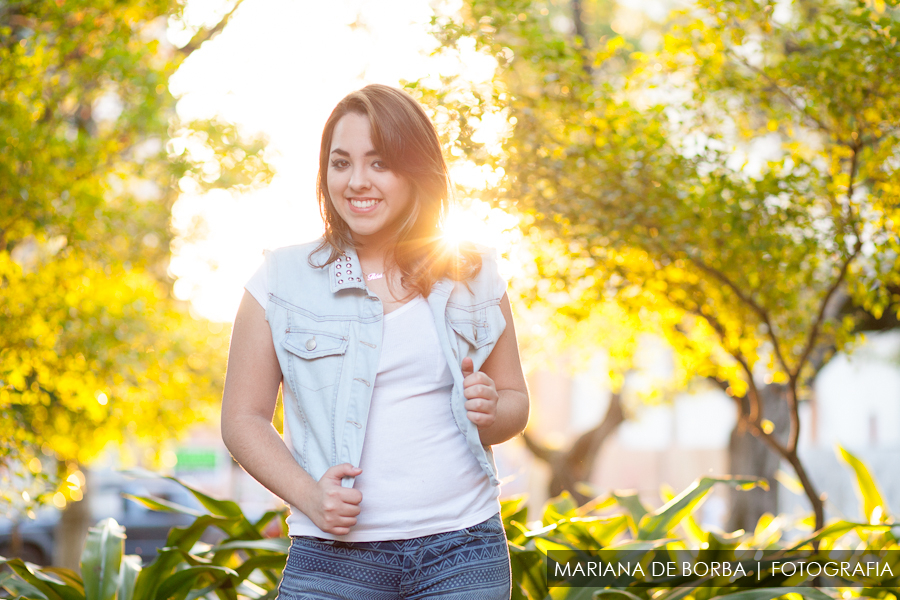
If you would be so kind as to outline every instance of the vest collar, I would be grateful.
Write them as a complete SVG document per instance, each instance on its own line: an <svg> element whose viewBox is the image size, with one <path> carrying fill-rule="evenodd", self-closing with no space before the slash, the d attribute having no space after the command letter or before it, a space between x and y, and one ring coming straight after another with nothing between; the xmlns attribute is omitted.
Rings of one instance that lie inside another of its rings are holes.
<svg viewBox="0 0 900 600"><path fill-rule="evenodd" d="M338 259L329 265L330 284L330 288L333 293L343 289L354 288L366 289L363 273L357 256L354 250L351 248L345 251Z"/></svg>
<svg viewBox="0 0 900 600"><path fill-rule="evenodd" d="M349 248L335 261L329 265L330 289L334 293L340 290L354 288L366 290L365 279L355 249ZM432 292L436 292L448 296L455 282L445 278L435 282L432 288Z"/></svg>

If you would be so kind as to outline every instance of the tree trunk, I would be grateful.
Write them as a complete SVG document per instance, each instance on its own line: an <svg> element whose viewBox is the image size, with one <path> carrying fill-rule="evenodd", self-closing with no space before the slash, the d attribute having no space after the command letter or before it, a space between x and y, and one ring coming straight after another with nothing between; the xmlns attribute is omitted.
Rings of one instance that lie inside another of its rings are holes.
<svg viewBox="0 0 900 600"><path fill-rule="evenodd" d="M748 490L730 490L730 511L727 527L731 530L741 529L753 531L760 517L765 513L778 514L778 491L775 476L782 459L767 445L744 428L739 421L731 435L729 446L729 470L732 475L751 476L766 478L771 488L767 491L759 488ZM760 393L764 418L770 420L775 425L774 434L781 443L785 443L789 429L789 417L786 397L787 387L783 385L770 384L760 388ZM744 414L748 410L745 397Z"/></svg>
<svg viewBox="0 0 900 600"><path fill-rule="evenodd" d="M582 67L585 74L590 77L593 72L592 58L590 56L590 43L587 30L586 23L584 22L582 0L572 0L572 11L575 33L580 42L576 40L576 44L582 56Z"/></svg>
<svg viewBox="0 0 900 600"><path fill-rule="evenodd" d="M524 438L526 446L534 456L548 464L552 473L549 488L549 497L554 497L567 490L580 505L592 500L579 489L579 483L586 483L589 478L604 441L618 426L624 419L620 394L615 392L610 398L610 402L603 420L595 427L581 435L568 450L552 450L544 446L526 432Z"/></svg>
<svg viewBox="0 0 900 600"><path fill-rule="evenodd" d="M83 547L87 536L88 529L93 525L89 499L90 487L89 473L85 469L81 469L85 476L86 482L82 489L83 497L81 501L68 503L62 512L55 531L53 565L78 570Z"/></svg>

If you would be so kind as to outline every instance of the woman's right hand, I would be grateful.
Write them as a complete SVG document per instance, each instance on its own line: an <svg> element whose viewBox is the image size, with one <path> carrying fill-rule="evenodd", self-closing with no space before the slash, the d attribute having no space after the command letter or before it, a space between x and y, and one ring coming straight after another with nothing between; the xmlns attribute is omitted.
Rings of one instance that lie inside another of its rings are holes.
<svg viewBox="0 0 900 600"><path fill-rule="evenodd" d="M310 497L302 511L311 519L316 526L324 532L336 535L344 535L349 533L351 527L357 523L357 516L360 512L359 504L362 500L362 494L359 490L342 487L342 478L347 477L355 477L361 474L362 470L347 463L330 467L311 491Z"/></svg>

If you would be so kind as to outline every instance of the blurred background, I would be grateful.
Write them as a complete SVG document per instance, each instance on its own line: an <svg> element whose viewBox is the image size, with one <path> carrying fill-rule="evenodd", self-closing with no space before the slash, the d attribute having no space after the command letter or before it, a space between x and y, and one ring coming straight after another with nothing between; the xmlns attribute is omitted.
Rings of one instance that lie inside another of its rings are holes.
<svg viewBox="0 0 900 600"><path fill-rule="evenodd" d="M110 515L127 526L129 553L152 557L180 516L152 513L122 494L151 495L189 506L197 502L171 481L126 477L120 471L140 468L174 476L214 496L236 500L250 517L281 505L233 462L219 439L217 422L231 320L263 250L314 239L323 231L314 192L321 128L337 100L373 81L405 88L427 107L443 138L459 205L448 218L447 235L499 249L533 401L527 433L497 449L505 497L525 493L534 508L563 493L581 505L602 494L634 495L653 508L706 474L765 477L769 490L715 489L697 515L704 527L731 532L774 518L787 535L815 530L834 517L882 524L889 511L860 502L845 463L857 455L867 462L887 505L900 509L900 73L896 1L614 0L341 0L322 4L282 0L56 0L0 3L0 512L0 552L44 564L76 565L87 527Z"/></svg>

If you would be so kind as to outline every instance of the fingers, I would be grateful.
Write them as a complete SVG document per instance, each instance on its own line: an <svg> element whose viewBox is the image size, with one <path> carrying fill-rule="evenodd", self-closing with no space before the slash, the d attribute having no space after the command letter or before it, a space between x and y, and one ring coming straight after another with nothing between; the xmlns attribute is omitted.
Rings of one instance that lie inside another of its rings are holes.
<svg viewBox="0 0 900 600"><path fill-rule="evenodd" d="M467 373L463 370L464 379L463 381L464 387L468 388L469 386L481 384L482 385L493 386L494 382L488 375L481 371L476 371Z"/></svg>
<svg viewBox="0 0 900 600"><path fill-rule="evenodd" d="M324 513L321 523L317 523L317 526L324 531L337 535L343 535L349 532L351 528L357 524L357 520L358 510L356 515L340 515L332 513Z"/></svg>
<svg viewBox="0 0 900 600"><path fill-rule="evenodd" d="M322 479L326 479L329 481L335 481L339 484L344 477L355 477L361 474L362 470L348 463L344 463L330 468L323 475Z"/></svg>
<svg viewBox="0 0 900 600"><path fill-rule="evenodd" d="M468 400L465 404L467 411L467 418L479 428L487 428L494 424L496 417L496 402L480 399Z"/></svg>
<svg viewBox="0 0 900 600"><path fill-rule="evenodd" d="M480 429L490 427L495 422L497 405L499 395L492 379L481 371L475 372L471 358L465 357L461 365L464 377L464 387L463 394L466 399L465 406L467 413L467 418Z"/></svg>
<svg viewBox="0 0 900 600"><path fill-rule="evenodd" d="M497 401L498 397L498 393L493 385L475 384L464 387L464 397L470 400L480 398Z"/></svg>
<svg viewBox="0 0 900 600"><path fill-rule="evenodd" d="M341 482L344 477L355 477L362 473L362 470L348 463L344 463L332 467L327 470L319 481L319 503L314 516L310 515L318 527L324 531L336 535L345 535L357 522L357 518L361 510L359 505L362 501L362 493L356 489L342 487Z"/></svg>
<svg viewBox="0 0 900 600"><path fill-rule="evenodd" d="M466 378L474 373L474 366L473 362L471 358L467 356L463 358L461 365L462 373L463 377Z"/></svg>

